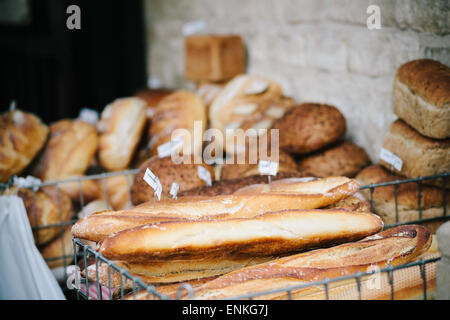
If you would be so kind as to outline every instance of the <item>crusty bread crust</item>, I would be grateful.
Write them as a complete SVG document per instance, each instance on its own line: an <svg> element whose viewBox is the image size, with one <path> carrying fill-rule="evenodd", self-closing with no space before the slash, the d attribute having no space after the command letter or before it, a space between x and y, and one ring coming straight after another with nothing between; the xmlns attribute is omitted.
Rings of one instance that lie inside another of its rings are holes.
<svg viewBox="0 0 450 320"><path fill-rule="evenodd" d="M350 212L346 210L331 209L329 210L288 210L267 213L251 218L239 218L223 220L165 222L158 224L147 225L122 231L104 240L100 243L98 251L109 259L135 261L148 261L164 259L193 259L205 257L219 257L229 254L237 253L245 255L258 256L276 255L360 239L381 230L383 225L379 217L370 213L356 212Z"/></svg>
<svg viewBox="0 0 450 320"><path fill-rule="evenodd" d="M397 72L396 78L408 86L411 91L437 107L442 108L448 108L450 101L450 68L440 62L429 59L420 59L407 62L400 67Z"/></svg>
<svg viewBox="0 0 450 320"><path fill-rule="evenodd" d="M289 153L304 154L318 150L339 140L344 136L346 129L346 122L344 117L336 107L324 104L306 103L291 108L283 117L275 122L272 129L279 129L279 145L281 149Z"/></svg>
<svg viewBox="0 0 450 320"><path fill-rule="evenodd" d="M41 122L39 118L32 114L19 110L13 110L0 115L0 182L6 182L11 176L19 173L26 168L41 149L46 141L49 130L47 126Z"/></svg>
<svg viewBox="0 0 450 320"><path fill-rule="evenodd" d="M303 173L318 177L341 176L353 177L361 170L365 167L370 164L370 160L365 150L357 145L349 141L346 141L316 154L313 154L300 159L298 165L299 170Z"/></svg>
<svg viewBox="0 0 450 320"><path fill-rule="evenodd" d="M398 222L416 221L420 218L417 183L404 183L398 185L397 198ZM450 200L448 195L444 204L443 199L442 189L427 185L421 185L421 197L422 219L441 217L445 205L447 212L450 210ZM380 215L387 225L396 223L395 190L395 186L375 187L373 194L373 198L374 212ZM391 174L385 169L379 165L372 165L361 171L355 178L363 185L399 180L404 180L405 177ZM443 223L439 221L425 224L430 231L434 232ZM361 191L370 202L370 191L367 189Z"/></svg>
<svg viewBox="0 0 450 320"><path fill-rule="evenodd" d="M421 176L428 176L450 171L450 139L439 140L426 137L420 134L401 120L397 118L391 125L385 136L383 147L397 155L402 161L402 166L400 171L395 168L391 168L391 165L380 159L380 164L389 169L393 170L397 173L410 178ZM442 184L442 181L437 181L436 183Z"/></svg>
<svg viewBox="0 0 450 320"><path fill-rule="evenodd" d="M114 233L134 227L146 224L160 222L180 220L215 219L221 220L230 218L251 217L268 212L286 209L313 209L329 205L353 194L358 190L359 184L354 180L342 177L333 177L320 180L306 181L300 179L289 179L274 181L269 188L267 185L257 185L239 190L233 195L225 195L213 197L183 197L178 200L167 200L154 203L150 201L128 210L120 211L104 211L79 220L72 228L73 235L80 238L95 241L99 241Z"/></svg>
<svg viewBox="0 0 450 320"><path fill-rule="evenodd" d="M370 267L377 267L382 268L390 265L394 266L403 264L413 260L427 250L431 244L431 235L425 228L415 225L407 225L387 230L353 243L347 243L331 248L311 251L283 258L232 272L206 283L195 290L195 299L221 299L239 296L248 293L255 293L267 290L303 284L330 278L368 271ZM291 290L295 298L317 292L317 288L308 287L305 289ZM263 299L286 299L288 294L285 290L259 297Z"/></svg>

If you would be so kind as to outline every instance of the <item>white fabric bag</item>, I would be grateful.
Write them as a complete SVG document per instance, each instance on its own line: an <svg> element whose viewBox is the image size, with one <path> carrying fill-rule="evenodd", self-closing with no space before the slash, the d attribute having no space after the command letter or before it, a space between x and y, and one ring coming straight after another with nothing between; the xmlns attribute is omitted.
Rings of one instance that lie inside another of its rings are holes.
<svg viewBox="0 0 450 320"><path fill-rule="evenodd" d="M0 300L64 300L65 297L58 283L36 247L27 215L22 199L16 196L0 196Z"/></svg>

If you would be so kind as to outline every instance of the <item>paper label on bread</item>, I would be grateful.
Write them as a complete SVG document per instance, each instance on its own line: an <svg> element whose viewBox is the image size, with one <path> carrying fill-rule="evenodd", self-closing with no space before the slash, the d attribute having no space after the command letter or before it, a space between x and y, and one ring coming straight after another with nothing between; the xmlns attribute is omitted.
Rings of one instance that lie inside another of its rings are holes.
<svg viewBox="0 0 450 320"><path fill-rule="evenodd" d="M143 178L146 183L153 189L155 194L158 198L159 201L161 199L162 187L159 178L154 174L147 168L146 170Z"/></svg>
<svg viewBox="0 0 450 320"><path fill-rule="evenodd" d="M392 152L384 148L381 148L380 155L380 159L384 161L389 164L396 169L396 170L401 171L403 162L402 161L399 157Z"/></svg>

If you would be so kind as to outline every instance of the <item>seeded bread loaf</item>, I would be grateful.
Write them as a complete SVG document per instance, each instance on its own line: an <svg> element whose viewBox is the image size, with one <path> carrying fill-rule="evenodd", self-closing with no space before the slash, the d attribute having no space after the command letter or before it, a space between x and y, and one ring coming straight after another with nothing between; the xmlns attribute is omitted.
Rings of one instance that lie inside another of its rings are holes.
<svg viewBox="0 0 450 320"><path fill-rule="evenodd" d="M440 139L450 138L450 68L440 62L428 59L421 59L408 62L402 65L398 70L394 81L393 100L393 108L395 114L423 135L433 138Z"/></svg>

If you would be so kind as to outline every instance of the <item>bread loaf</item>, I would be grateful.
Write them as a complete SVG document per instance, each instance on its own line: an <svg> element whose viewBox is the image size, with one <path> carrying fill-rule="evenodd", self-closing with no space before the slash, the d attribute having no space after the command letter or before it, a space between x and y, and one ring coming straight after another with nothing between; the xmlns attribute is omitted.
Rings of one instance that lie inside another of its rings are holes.
<svg viewBox="0 0 450 320"><path fill-rule="evenodd" d="M309 155L300 159L298 163L298 170L306 174L318 177L341 176L354 177L357 173L370 164L370 160L364 149L349 141L346 141L338 144L318 153Z"/></svg>
<svg viewBox="0 0 450 320"><path fill-rule="evenodd" d="M42 123L40 119L34 115L20 110L13 110L0 115L0 182L7 182L10 177L21 172L27 167L43 146L46 141L48 133L48 127Z"/></svg>
<svg viewBox="0 0 450 320"><path fill-rule="evenodd" d="M73 120L65 119L54 123L50 127L50 134L48 142L43 151L39 156L33 165L32 174L44 181L66 180L83 176L94 157L98 147L98 135L94 126L81 120ZM59 187L70 196L73 201L80 202L80 192L85 202L97 199L100 195L100 190L96 182L89 180L84 180L81 184L77 182L69 183L61 183Z"/></svg>
<svg viewBox="0 0 450 320"><path fill-rule="evenodd" d="M386 225L390 225L398 222L402 223L420 220L420 215L417 183L416 182L398 184L397 195L394 186L374 187L373 198L373 212L381 216ZM444 207L448 213L450 209L450 200L446 191L445 199L442 190L443 189L422 184L420 188L421 197L420 204L422 211L422 219L442 217L444 213ZM379 165L373 165L364 169L354 178L359 181L362 185L366 185L405 179L405 177L397 175L393 175ZM436 221L434 222L428 222L424 224L433 234L443 221ZM370 202L371 198L369 189L360 190ZM398 212L398 219L396 213L396 207Z"/></svg>
<svg viewBox="0 0 450 320"><path fill-rule="evenodd" d="M178 137L182 137L183 141L183 155L202 155L203 133L207 126L206 108L201 99L194 94L184 90L179 90L167 96L160 101L157 106L154 113L148 135L149 139L148 145L152 155L158 155L158 147Z"/></svg>
<svg viewBox="0 0 450 320"><path fill-rule="evenodd" d="M425 137L412 128L403 121L399 119L392 123L384 138L383 148L393 153L402 160L402 164L399 170L381 158L379 163L389 170L392 170L401 175L411 178L422 176L427 176L434 175L450 171L450 139L440 140ZM431 183L438 186L442 186L442 179L436 180L425 180L424 183Z"/></svg>
<svg viewBox="0 0 450 320"><path fill-rule="evenodd" d="M326 206L345 198L355 193L359 187L355 180L343 178L327 178L320 181L287 180L284 185L282 181L276 181L275 192L270 193L262 186L255 186L255 190L239 195L228 195L212 197L184 197L177 200L167 200L154 203L150 201L128 210L120 211L108 211L100 212L78 221L72 228L72 232L75 237L93 241L99 241L117 232L145 224L169 221L185 220L216 219L220 220L232 218L253 217L267 212L290 209L312 209ZM245 193L245 189L238 192Z"/></svg>
<svg viewBox="0 0 450 320"><path fill-rule="evenodd" d="M288 294L283 288L300 285L331 278L353 274L357 272L365 272L374 267L383 268L389 266L400 265L411 261L426 251L431 243L431 235L424 227L413 225L409 225L387 230L353 243L347 243L331 248L316 250L286 257L251 267L241 269L217 278L195 289L195 299L221 299L235 297L249 293L255 293L279 289L281 291L258 296L258 299L286 299ZM319 292L324 299L324 287L308 287L299 289L293 289L290 293L292 298L297 299Z"/></svg>
<svg viewBox="0 0 450 320"><path fill-rule="evenodd" d="M350 212L345 210L331 209L329 210L288 210L266 213L250 218L238 218L223 220L169 222L157 224L146 225L122 231L102 241L99 247L98 251L108 259L135 261L148 261L164 259L178 259L183 258L196 259L204 257L219 257L229 254L237 253L245 255L256 256L276 255L355 240L380 231L383 226L382 222L376 215L360 212Z"/></svg>
<svg viewBox="0 0 450 320"><path fill-rule="evenodd" d="M24 204L31 227L35 228L39 227L41 229L34 229L33 232L36 244L41 245L48 243L51 240L57 235L61 233L61 228L64 228L63 223L69 221L73 214L73 208L71 200L65 192L61 190L57 191L56 187L51 186L47 187L44 187L35 192L29 189L12 187L6 191L5 194L10 195L16 195L22 199ZM57 225L52 227L48 227L46 226ZM60 200L58 202L58 195Z"/></svg>
<svg viewBox="0 0 450 320"><path fill-rule="evenodd" d="M47 264L51 269L65 266L69 266L73 261L74 249L70 227L66 228L62 236L58 235L57 237L44 247L40 251Z"/></svg>
<svg viewBox="0 0 450 320"><path fill-rule="evenodd" d="M116 171L125 169L128 167L143 133L147 119L147 109L145 101L135 97L117 99L110 104L106 106L101 115L101 119L97 125L97 128L100 133L99 158L101 165L106 169L110 171Z"/></svg>
<svg viewBox="0 0 450 320"><path fill-rule="evenodd" d="M343 137L346 131L346 122L344 117L336 107L324 104L307 103L296 106L292 108L280 119L275 122L272 129L279 129L279 145L281 149L289 153L304 154L319 150L337 141Z"/></svg>
<svg viewBox="0 0 450 320"><path fill-rule="evenodd" d="M450 138L450 68L440 62L429 59L420 59L407 62L398 69L394 82L393 99L393 109L395 114L402 119L421 134L432 138L441 139Z"/></svg>
<svg viewBox="0 0 450 320"><path fill-rule="evenodd" d="M170 157L160 158L158 156L154 156L141 164L139 173L135 175L134 181L131 187L131 192L132 204L137 205L148 201L152 201L154 197L153 189L143 180L144 175L147 168L156 175L158 176L162 186L162 199L171 199L170 190L173 181L179 185L179 192L193 188L206 185L206 182L199 177L198 172L198 164L183 164L185 163L175 164ZM211 176L211 180L213 180L214 172L212 167L204 163L200 165L207 170Z"/></svg>

